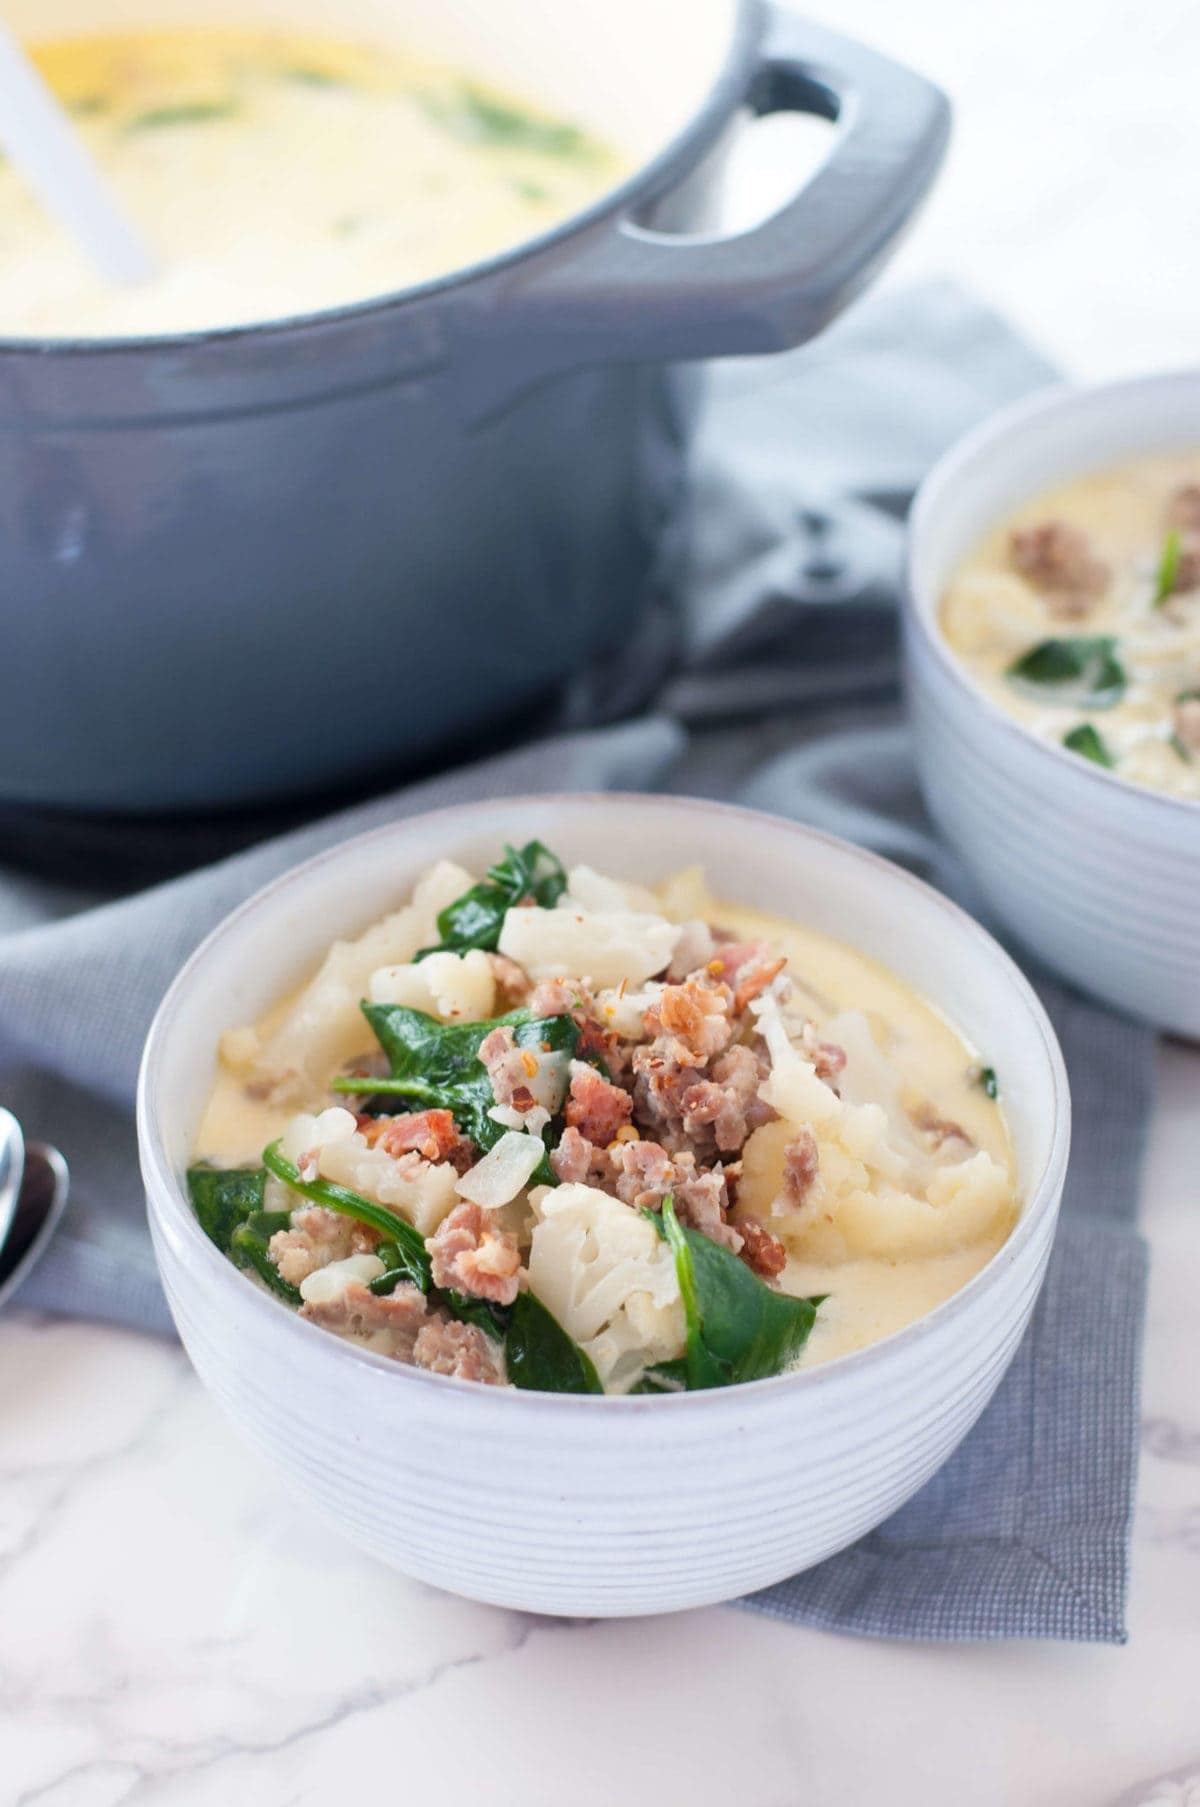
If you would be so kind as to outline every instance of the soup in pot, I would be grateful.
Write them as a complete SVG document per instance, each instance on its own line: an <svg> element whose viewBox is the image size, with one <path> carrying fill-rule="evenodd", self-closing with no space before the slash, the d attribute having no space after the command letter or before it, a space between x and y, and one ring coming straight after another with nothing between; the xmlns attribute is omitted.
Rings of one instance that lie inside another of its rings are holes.
<svg viewBox="0 0 1200 1807"><path fill-rule="evenodd" d="M536 235L587 206L627 172L621 155L580 128L462 73L388 49L290 33L199 28L77 37L34 46L33 55L157 260L160 272L146 284L120 289L107 284L42 208L11 164L0 161L0 335L96 337L162 333L291 316L364 300L448 273Z"/></svg>
<svg viewBox="0 0 1200 1807"><path fill-rule="evenodd" d="M1033 733L1131 782L1200 802L1200 452L1156 455L1087 475L1033 500L989 532L955 572L942 603L941 624L945 639L989 696Z"/></svg>

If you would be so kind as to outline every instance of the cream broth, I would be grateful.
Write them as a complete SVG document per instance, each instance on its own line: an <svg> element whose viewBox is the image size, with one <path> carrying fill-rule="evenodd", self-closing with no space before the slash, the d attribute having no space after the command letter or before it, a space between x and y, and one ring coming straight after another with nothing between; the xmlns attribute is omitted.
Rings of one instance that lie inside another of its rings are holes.
<svg viewBox="0 0 1200 1807"><path fill-rule="evenodd" d="M1183 799L1200 800L1200 452L1154 456L1086 476L1036 498L989 532L958 567L942 601L941 624L945 639L989 697L1033 733L1111 770L1118 776Z"/></svg>
<svg viewBox="0 0 1200 1807"><path fill-rule="evenodd" d="M751 1211L786 1238L789 1259L779 1284L795 1296L828 1295L799 1362L806 1369L862 1348L921 1318L965 1285L1006 1241L1018 1211L1010 1138L985 1053L972 1050L934 1008L881 966L849 946L774 915L712 901L691 874L660 893L665 915L681 920L697 911L743 941L764 941L787 959L787 971L804 1010L824 1033L837 1034L845 1012L863 1014L876 1047L899 1082L892 1105L904 1114L932 1104L936 1118L961 1129L978 1152L991 1158L1005 1177L1001 1202L934 1247L868 1246L849 1232L833 1234L834 1203L812 1227L781 1225L771 1212L779 1177L771 1144L777 1124L755 1132L747 1143L738 1214ZM226 1041L225 1055L196 1139L195 1157L225 1167L256 1163L265 1144L285 1132L296 1099L273 1105L247 1091L246 1076L299 1018L298 993L273 1009L254 1031L239 1031ZM323 1095L305 1100L314 1111L333 1099Z"/></svg>
<svg viewBox="0 0 1200 1807"><path fill-rule="evenodd" d="M99 337L161 333L284 317L359 301L447 273L530 238L585 207L627 172L621 156L580 129L463 75L387 49L286 33L199 29L81 37L33 46L35 58L159 262L152 281L126 290L107 285L39 206L11 165L0 163L0 334Z"/></svg>

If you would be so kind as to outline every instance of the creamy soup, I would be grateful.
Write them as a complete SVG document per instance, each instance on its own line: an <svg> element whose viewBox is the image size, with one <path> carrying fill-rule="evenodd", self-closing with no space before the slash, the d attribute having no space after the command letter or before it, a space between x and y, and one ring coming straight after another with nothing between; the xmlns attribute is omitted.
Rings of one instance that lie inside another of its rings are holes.
<svg viewBox="0 0 1200 1807"><path fill-rule="evenodd" d="M448 862L432 869L407 904L351 942L336 943L311 981L258 1024L225 1035L216 1085L199 1131L188 1185L202 1227L248 1276L331 1333L404 1363L476 1380L550 1391L664 1392L750 1380L856 1351L916 1320L963 1286L1006 1240L1019 1208L998 1075L930 1005L864 955L792 922L712 901L697 870L651 892L558 861L538 843L506 855L482 880Z"/></svg>
<svg viewBox="0 0 1200 1807"><path fill-rule="evenodd" d="M33 46L38 63L158 261L158 274L146 284L121 290L105 283L40 207L10 164L0 164L0 334L99 336L165 332L292 315L357 301L444 274L530 238L586 206L626 173L622 157L577 126L462 73L383 48L278 32L197 29L80 37Z"/></svg>
<svg viewBox="0 0 1200 1807"><path fill-rule="evenodd" d="M988 533L959 567L946 591L940 615L944 637L989 696L1034 733L1127 779L1187 799L1200 800L1200 452L1150 457L1092 474L1038 497Z"/></svg>

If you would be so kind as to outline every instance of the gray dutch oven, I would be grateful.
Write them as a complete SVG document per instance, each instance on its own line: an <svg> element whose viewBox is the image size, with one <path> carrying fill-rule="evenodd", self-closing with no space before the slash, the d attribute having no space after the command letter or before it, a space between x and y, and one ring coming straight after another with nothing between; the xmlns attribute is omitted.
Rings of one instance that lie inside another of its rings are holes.
<svg viewBox="0 0 1200 1807"><path fill-rule="evenodd" d="M639 608L658 527L678 485L688 409L671 361L778 350L816 333L871 277L930 183L946 143L948 107L928 82L848 40L751 0L577 0L570 4L341 0L336 30L439 42L458 63L581 119L640 157L634 177L556 231L446 279L322 315L155 339L0 343L0 572L6 705L0 715L0 800L78 810L191 810L256 803L397 766L530 708L559 678L624 640ZM838 122L829 157L808 185L767 221L732 238L702 234L712 156L741 107L808 111ZM24 0L25 9L40 35L70 28L71 0ZM297 3L297 22L313 25L319 0Z"/></svg>

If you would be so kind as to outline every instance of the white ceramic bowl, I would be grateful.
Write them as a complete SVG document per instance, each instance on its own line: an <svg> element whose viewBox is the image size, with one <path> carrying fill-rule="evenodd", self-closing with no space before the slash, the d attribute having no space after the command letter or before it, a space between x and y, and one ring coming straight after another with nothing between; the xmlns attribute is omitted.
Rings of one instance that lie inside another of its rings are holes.
<svg viewBox="0 0 1200 1807"><path fill-rule="evenodd" d="M885 1518L928 1478L975 1422L1013 1355L1039 1290L1054 1230L1069 1145L1069 1098L1061 1054L1037 998L1004 952L966 915L911 877L856 848L768 816L695 801L635 796L569 796L496 801L414 817L345 844L288 874L233 913L189 960L165 999L148 1038L139 1089L140 1148L158 1264L178 1329L200 1376L237 1427L341 1535L399 1569L452 1591L517 1608L560 1614L629 1615L707 1604L770 1584L843 1548ZM972 1283L921 1321L877 1345L824 1367L719 1391L655 1398L565 1397L486 1388L402 1367L337 1341L247 1282L203 1235L187 1203L183 1177L222 1029L252 1018L310 971L336 933L355 932L396 903L435 858L452 855L480 867L502 842L536 837L607 872L651 881L700 860L719 896L775 909L865 948L942 1008L997 1067L1013 1130L1025 1207L1009 1241Z"/></svg>
<svg viewBox="0 0 1200 1807"><path fill-rule="evenodd" d="M1055 388L1002 412L970 434L938 463L920 489L911 518L905 626L905 665L919 776L931 815L969 865L998 917L1051 966L1096 995L1165 1029L1200 1037L1200 805L1136 786L1054 744L1037 739L984 693L944 641L937 622L941 599L953 568L987 529L1037 492L1097 468L1144 454L1200 446L1200 371L1139 379L1091 389Z"/></svg>

